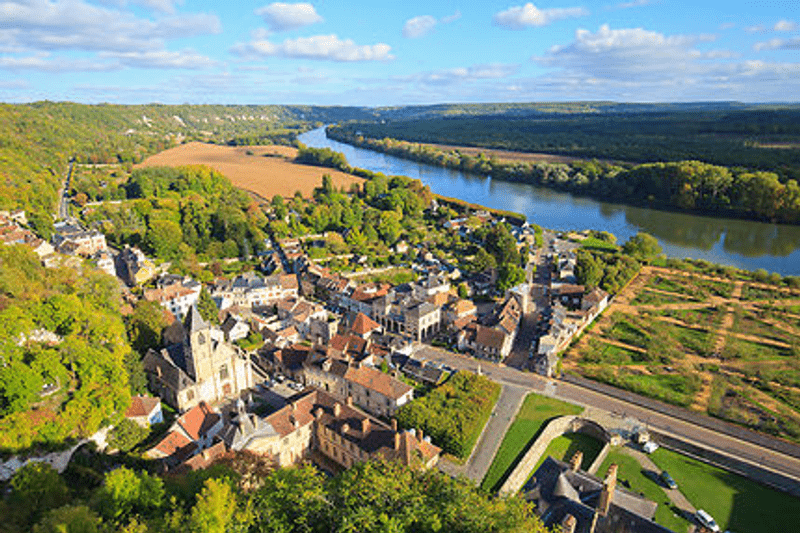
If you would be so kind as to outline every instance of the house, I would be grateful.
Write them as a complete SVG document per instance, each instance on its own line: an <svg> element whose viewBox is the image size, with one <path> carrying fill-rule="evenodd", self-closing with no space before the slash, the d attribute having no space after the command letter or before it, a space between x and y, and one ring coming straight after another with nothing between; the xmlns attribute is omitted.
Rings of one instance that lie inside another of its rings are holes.
<svg viewBox="0 0 800 533"><path fill-rule="evenodd" d="M337 305L348 312L357 313L362 313L366 315L371 315L374 302L383 297L391 290L392 286L387 283L379 283L375 282L361 285L342 292L336 293L334 300Z"/></svg>
<svg viewBox="0 0 800 533"><path fill-rule="evenodd" d="M274 436L265 431L263 436L251 439L245 449L272 457L278 466L285 467L320 454L328 461L342 468L348 468L356 463L378 458L399 461L408 466L431 468L436 465L441 451L419 432L399 432L395 422L390 426L370 416L354 406L351 401L341 401L332 395L315 388L310 388L290 400L288 405L265 418L264 422L274 430Z"/></svg>
<svg viewBox="0 0 800 533"><path fill-rule="evenodd" d="M117 271L121 279L129 286L134 287L145 283L156 275L156 268L153 262L145 256L143 252L135 247L126 246L117 256Z"/></svg>
<svg viewBox="0 0 800 533"><path fill-rule="evenodd" d="M366 340L374 333L380 333L382 327L376 322L363 313L358 313L349 330L354 334Z"/></svg>
<svg viewBox="0 0 800 533"><path fill-rule="evenodd" d="M658 504L649 500L638 494L617 486L617 465L611 465L605 478L601 479L580 470L580 451L568 464L548 456L523 488L524 498L535 505L536 511L548 529L567 531L571 533L671 533L671 531L653 521Z"/></svg>
<svg viewBox="0 0 800 533"><path fill-rule="evenodd" d="M461 299L454 299L447 304L444 310L444 320L448 327L453 327L457 323L461 323L465 325L468 321L465 321L464 319L477 317L477 308L471 300Z"/></svg>
<svg viewBox="0 0 800 533"><path fill-rule="evenodd" d="M253 272L248 272L238 276L231 280L223 280L216 283L210 290L211 296L222 310L235 306L250 308L255 308L273 305L280 300L298 296L298 286L297 277L293 274L271 276L264 278Z"/></svg>
<svg viewBox="0 0 800 533"><path fill-rule="evenodd" d="M91 257L91 260L96 264L97 268L105 272L111 276L116 276L116 269L113 255L106 249L96 251Z"/></svg>
<svg viewBox="0 0 800 533"><path fill-rule="evenodd" d="M250 332L250 327L247 322L243 320L239 317L231 313L230 312L219 328L224 332L226 342L234 342L238 340L246 338Z"/></svg>
<svg viewBox="0 0 800 533"><path fill-rule="evenodd" d="M173 466L191 456L212 446L216 436L223 430L223 418L205 402L201 402L187 411L176 420L165 437L145 454L146 457L165 460L169 466Z"/></svg>
<svg viewBox="0 0 800 533"><path fill-rule="evenodd" d="M141 427L147 428L151 425L163 422L163 417L160 399L148 396L133 396L131 399L131 404L123 415L128 419L134 422Z"/></svg>
<svg viewBox="0 0 800 533"><path fill-rule="evenodd" d="M306 364L304 371L305 383L326 391L341 399L352 398L354 403L374 415L392 417L400 407L413 400L413 388L384 372L356 361L348 361L340 359L327 358L317 362Z"/></svg>
<svg viewBox="0 0 800 533"><path fill-rule="evenodd" d="M100 250L107 250L107 243L104 235L96 230L86 230L74 221L66 221L64 222L58 222L54 224L53 246L59 253L63 253L67 255L80 255L86 257L90 257Z"/></svg>
<svg viewBox="0 0 800 533"><path fill-rule="evenodd" d="M440 331L442 319L441 307L435 305L420 296L427 298L428 288L420 287L413 284L405 284L393 288L383 296L373 301L371 313L373 319L384 328L387 333L394 333L411 338L418 341L429 339Z"/></svg>
<svg viewBox="0 0 800 533"><path fill-rule="evenodd" d="M223 332L217 327L209 326L193 305L183 324L176 322L165 334L168 345L160 351L150 349L142 360L150 388L167 403L181 412L202 402L214 403L225 398L232 398L255 385L250 360L243 352L226 341Z"/></svg>
<svg viewBox="0 0 800 533"><path fill-rule="evenodd" d="M202 285L191 278L171 275L165 275L158 279L155 288L148 288L143 291L143 298L148 301L156 302L171 313L179 320L183 320L191 307L196 305L199 300L200 294L202 290Z"/></svg>

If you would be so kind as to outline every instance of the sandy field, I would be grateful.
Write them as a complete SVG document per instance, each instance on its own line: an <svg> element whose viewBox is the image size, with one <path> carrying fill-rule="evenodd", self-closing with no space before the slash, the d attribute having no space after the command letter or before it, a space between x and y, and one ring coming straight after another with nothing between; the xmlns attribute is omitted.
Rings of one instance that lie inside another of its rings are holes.
<svg viewBox="0 0 800 533"><path fill-rule="evenodd" d="M136 167L163 166L176 166L200 164L213 168L230 179L234 186L251 192L267 200L278 194L289 198L298 190L306 197L310 197L314 188L320 185L324 174L332 175L334 186L349 188L352 183L361 183L363 179L340 172L333 169L297 164L292 161L297 152L294 148L282 146L252 146L232 147L192 142L165 151L148 158Z"/></svg>

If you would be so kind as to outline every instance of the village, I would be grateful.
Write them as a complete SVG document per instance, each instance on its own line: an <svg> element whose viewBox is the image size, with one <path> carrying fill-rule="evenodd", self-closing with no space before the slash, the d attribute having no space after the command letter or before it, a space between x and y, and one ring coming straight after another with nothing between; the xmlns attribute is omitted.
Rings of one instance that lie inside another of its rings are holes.
<svg viewBox="0 0 800 533"><path fill-rule="evenodd" d="M204 284L188 277L169 273L169 264L158 265L137 247L111 248L100 231L84 228L75 218L56 223L50 244L25 228L25 212L0 213L0 238L6 244L25 244L34 250L45 266L67 265L80 268L84 260L118 278L131 305L139 298L159 304L171 324L163 334L164 347L147 352L142 361L152 396L135 397L126 416L143 426L162 421L161 401L178 417L147 456L163 462L165 469L199 467L228 450L249 450L268 455L283 466L312 458L335 469L376 456L435 466L441 449L417 428L399 431L394 415L401 406L414 401L415 387L440 385L455 369L424 359L420 347L433 344L499 364L509 359L513 347L522 352L518 366L550 377L557 371L560 352L607 306L608 295L599 289L587 290L574 283L575 254L567 241L553 237L547 250L536 250L534 230L525 223L510 226L518 248L529 260L552 266L552 273L533 281L537 265L530 264L528 280L499 294L495 289L497 273L489 270L463 280L460 273L421 245L411 266L419 280L395 285L378 281L359 283L345 272L333 272L315 263L306 252L307 238L270 239L260 259L260 269ZM207 290L219 312L219 325L204 319L198 311L199 298ZM445 230L468 236L467 217L446 221ZM475 214L482 223L492 225L506 222L483 211ZM464 281L477 302L456 288ZM404 242L396 244L399 251L415 255Z"/></svg>

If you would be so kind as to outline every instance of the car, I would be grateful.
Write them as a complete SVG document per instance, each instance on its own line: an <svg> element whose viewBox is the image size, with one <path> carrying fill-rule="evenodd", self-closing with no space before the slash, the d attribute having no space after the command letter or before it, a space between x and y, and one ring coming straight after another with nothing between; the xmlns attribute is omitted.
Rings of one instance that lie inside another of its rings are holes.
<svg viewBox="0 0 800 533"><path fill-rule="evenodd" d="M643 446L642 448L645 453L650 454L652 453L659 448L658 444L656 442L652 441L647 441Z"/></svg>
<svg viewBox="0 0 800 533"><path fill-rule="evenodd" d="M695 515L696 520L702 525L714 533L717 533L721 530L711 515L702 509L698 509Z"/></svg>
<svg viewBox="0 0 800 533"><path fill-rule="evenodd" d="M667 488L672 489L677 489L678 485L671 476L666 470L661 472L660 477L661 480Z"/></svg>

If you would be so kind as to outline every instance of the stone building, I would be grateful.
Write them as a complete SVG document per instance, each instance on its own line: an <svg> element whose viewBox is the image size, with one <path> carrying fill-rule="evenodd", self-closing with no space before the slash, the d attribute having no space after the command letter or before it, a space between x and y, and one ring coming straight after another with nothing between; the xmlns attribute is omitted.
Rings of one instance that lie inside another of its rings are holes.
<svg viewBox="0 0 800 533"><path fill-rule="evenodd" d="M213 404L225 398L233 398L254 385L254 379L250 361L242 351L225 341L223 332L217 327L213 327L204 321L194 305L182 325L178 322L166 336L171 343L160 351L149 350L143 361L151 390L158 395L167 403L182 412L203 401Z"/></svg>

